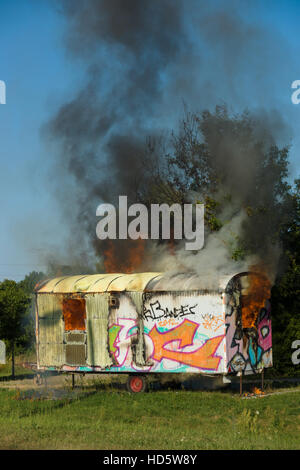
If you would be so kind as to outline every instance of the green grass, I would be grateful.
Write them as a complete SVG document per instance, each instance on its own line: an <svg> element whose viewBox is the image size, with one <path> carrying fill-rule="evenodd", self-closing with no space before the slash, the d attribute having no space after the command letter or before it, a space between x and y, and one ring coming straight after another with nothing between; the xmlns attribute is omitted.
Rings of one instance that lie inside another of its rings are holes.
<svg viewBox="0 0 300 470"><path fill-rule="evenodd" d="M15 377L16 379L20 379L26 376L30 376L34 374L33 370L23 368L22 366L17 364L15 367ZM7 364L3 365L0 365L0 380L10 380L11 378L11 364Z"/></svg>
<svg viewBox="0 0 300 470"><path fill-rule="evenodd" d="M16 356L15 365L15 377L20 379L27 375L29 376L33 374L33 370L22 367L22 363L25 362L36 362L36 357L33 352L29 354L25 355L20 355ZM11 359L8 355L6 364L0 364L0 381L8 379L7 380L11 379L11 372L12 370Z"/></svg>
<svg viewBox="0 0 300 470"><path fill-rule="evenodd" d="M300 449L300 389L295 389L288 393L253 399L241 399L229 392L208 392L176 390L154 391L143 394L132 395L124 391L102 390L75 399L51 400L18 400L17 392L0 389L0 449L102 449L106 450L123 449Z"/></svg>

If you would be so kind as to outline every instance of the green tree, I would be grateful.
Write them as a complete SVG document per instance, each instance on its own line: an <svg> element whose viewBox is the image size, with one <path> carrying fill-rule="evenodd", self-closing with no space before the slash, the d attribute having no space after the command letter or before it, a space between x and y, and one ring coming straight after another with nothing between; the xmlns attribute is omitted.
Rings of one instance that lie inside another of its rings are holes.
<svg viewBox="0 0 300 470"><path fill-rule="evenodd" d="M214 112L192 113L186 112L178 132L173 132L170 143L160 146L162 150L161 159L167 161L166 167L157 165L153 168L145 164L145 172L149 173L140 192L144 203L183 203L192 201L205 204L205 223L207 235L216 233L238 213L243 215L243 223L238 233L232 232L232 238L226 245L233 260L237 261L253 254L258 255L262 262L272 267L273 273L277 271L276 280L272 292L273 344L274 364L278 371L296 373L291 361L291 345L294 339L300 339L300 219L300 180L296 180L293 188L288 182L289 150L287 146L280 148L276 145L268 121L247 112L237 115L230 114L225 106L217 106ZM160 150L159 145L151 147L152 155L157 156Z"/></svg>
<svg viewBox="0 0 300 470"><path fill-rule="evenodd" d="M46 275L42 272L33 271L26 275L24 279L18 283L18 286L28 295L31 300L28 304L24 317L23 323L24 327L23 334L19 339L19 344L21 348L27 349L31 349L35 343L35 323L34 300L34 289L38 283L46 278Z"/></svg>
<svg viewBox="0 0 300 470"><path fill-rule="evenodd" d="M0 336L9 343L12 359L12 377L15 378L15 348L22 339L25 333L26 319L26 312L30 302L30 297L14 280L5 280L0 283Z"/></svg>
<svg viewBox="0 0 300 470"><path fill-rule="evenodd" d="M46 278L46 275L42 272L33 271L28 274L27 274L23 280L19 282L19 286L29 295L33 294L34 290L34 289L38 283L42 280Z"/></svg>
<svg viewBox="0 0 300 470"><path fill-rule="evenodd" d="M230 114L226 106L217 106L214 112L206 111L199 113L185 113L177 132L173 132L170 140L165 142L153 140L145 160L144 169L144 177L139 190L139 199L148 205L152 203L184 204L189 202L205 204L205 223L207 234L218 232L225 224L229 224L233 217L238 214L243 221L242 225L238 232L230 231L232 239L227 241L227 248L232 259L237 261L251 254L259 255L266 263L271 265L276 257L277 246L280 242L281 226L290 223L291 208L290 187L287 181L289 160L289 147L280 148L275 145L272 131L262 117L253 116L248 112L236 115ZM149 162L153 160L158 163L152 166Z"/></svg>
<svg viewBox="0 0 300 470"><path fill-rule="evenodd" d="M281 259L281 264L282 268L277 277L276 282L272 290L272 313L273 335L273 342L274 364L278 372L293 375L296 373L300 374L300 370L295 368L291 361L292 350L291 346L294 340L300 340L300 179L295 181L294 190L289 194L290 206L289 222L282 225L281 230L281 238L284 249Z"/></svg>
<svg viewBox="0 0 300 470"><path fill-rule="evenodd" d="M288 170L288 147L279 148L275 145L271 130L258 119L245 112L239 115L231 115L225 106L217 106L214 112L205 111L200 114L186 113L177 134L173 134L172 147L168 156L169 170L165 177L174 192L182 194L182 200L187 200L190 194L196 193L195 199L205 204L206 211L205 220L208 231L213 232L220 230L229 214L229 219L234 212L242 211L246 218L238 237L238 245L232 254L234 259L251 254L258 254L264 258L273 256L272 246L279 240L282 223L289 223L290 186L287 182Z"/></svg>

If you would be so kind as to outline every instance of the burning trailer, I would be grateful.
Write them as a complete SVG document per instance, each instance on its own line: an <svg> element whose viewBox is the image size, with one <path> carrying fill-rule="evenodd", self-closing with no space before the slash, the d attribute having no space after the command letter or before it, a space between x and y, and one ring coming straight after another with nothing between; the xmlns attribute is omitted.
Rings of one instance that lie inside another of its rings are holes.
<svg viewBox="0 0 300 470"><path fill-rule="evenodd" d="M270 283L264 275L252 272L243 272L232 276L224 277L211 288L204 288L208 281L193 273L166 274L162 273L118 274L103 274L60 277L40 283L36 289L36 324L37 368L38 372L50 370L73 373L129 373L128 388L136 392L144 390L146 374L156 373L196 373L215 377L219 376L253 374L272 366L272 345L270 303Z"/></svg>

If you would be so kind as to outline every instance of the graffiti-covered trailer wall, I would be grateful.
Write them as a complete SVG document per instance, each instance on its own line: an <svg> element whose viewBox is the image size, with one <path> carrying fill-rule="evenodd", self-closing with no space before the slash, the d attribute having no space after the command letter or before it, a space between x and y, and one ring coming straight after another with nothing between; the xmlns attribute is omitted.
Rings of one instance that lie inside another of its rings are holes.
<svg viewBox="0 0 300 470"><path fill-rule="evenodd" d="M159 273L113 274L62 277L50 280L38 286L36 290L36 329L38 369L58 369L62 371L99 372L169 372L213 374L252 373L272 365L272 344L269 296L271 289L266 278L256 273L241 273L222 280L212 289L203 289L204 282L197 275L188 273L171 275Z"/></svg>

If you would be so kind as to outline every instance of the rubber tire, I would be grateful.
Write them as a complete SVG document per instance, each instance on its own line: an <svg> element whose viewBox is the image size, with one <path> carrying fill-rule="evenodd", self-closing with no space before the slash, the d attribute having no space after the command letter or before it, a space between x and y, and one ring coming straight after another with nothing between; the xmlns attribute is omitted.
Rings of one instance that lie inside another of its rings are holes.
<svg viewBox="0 0 300 470"><path fill-rule="evenodd" d="M141 393L146 391L147 389L147 382L145 377L144 376L136 375L131 375L128 377L127 384L127 390L131 393Z"/></svg>

